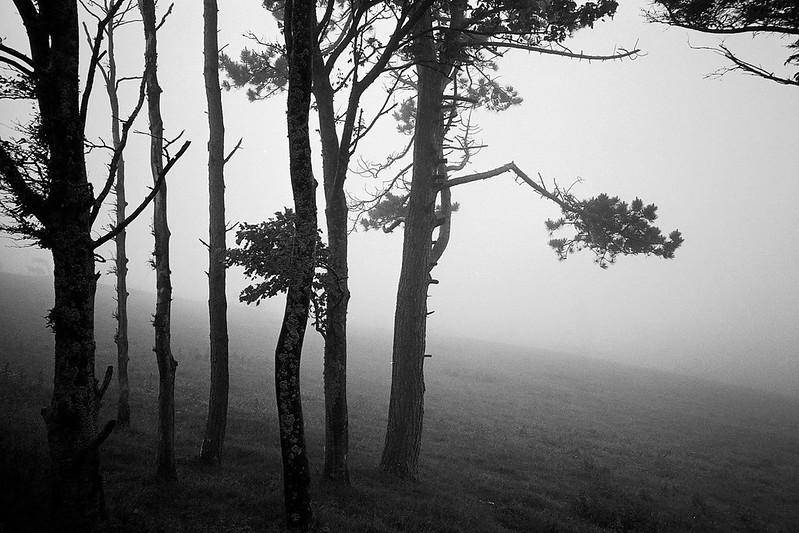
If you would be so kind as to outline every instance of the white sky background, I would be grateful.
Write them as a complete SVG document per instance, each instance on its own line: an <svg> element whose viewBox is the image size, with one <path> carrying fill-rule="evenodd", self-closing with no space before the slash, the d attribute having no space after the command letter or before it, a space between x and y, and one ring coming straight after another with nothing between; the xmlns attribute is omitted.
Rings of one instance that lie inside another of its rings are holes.
<svg viewBox="0 0 799 533"><path fill-rule="evenodd" d="M558 210L508 175L452 189L461 209L454 215L451 244L433 275L442 283L431 288L429 331L557 350L795 391L799 382L799 199L799 90L733 72L718 80L705 77L726 64L721 56L688 47L717 44L720 39L644 22L642 2L622 2L616 19L577 34L567 45L574 50L602 54L637 45L646 55L633 61L595 63L517 52L500 61L501 80L517 88L525 103L504 113L475 113L486 147L462 174L490 169L512 160L529 174L565 185L583 179L572 191L583 198L603 192L658 205L662 231L681 230L686 240L673 260L622 257L606 271L597 267L588 251L560 263L547 243L544 219L558 217ZM159 37L159 68L167 137L184 129L193 146L168 177L174 297L206 300L207 253L199 240L207 236L207 128L202 70L202 4L179 0ZM224 93L228 148L243 136L243 147L226 167L228 220L258 222L291 203L283 97L249 104L243 92ZM350 324L355 328L370 327L390 336L401 256L402 232L390 235L374 232L352 234L350 243L351 289ZM242 32L273 36L272 18L255 2L220 2L221 42L232 56L247 43ZM726 38L727 45L747 59L779 71L786 56L788 41L768 36ZM129 232L130 286L153 292L154 277L146 262L152 244L147 221L143 219ZM145 136L139 136L127 152L130 205L134 207L150 182ZM139 25L129 25L118 38L119 75L133 75L140 69L142 48ZM0 269L25 273L46 252L17 248L7 239L0 251ZM399 148L402 141L389 122L361 147L375 160ZM95 89L89 132L109 140L105 93L99 84ZM10 45L27 49L11 2L4 2L0 33ZM20 107L0 102L0 135L7 138ZM228 275L231 303L246 283L237 269ZM90 170L97 190L104 179L102 158L92 156ZM348 190L359 193L364 182L351 177ZM121 105L129 110L135 97L131 91ZM324 205L321 185L318 191L321 225ZM147 130L144 111L137 129ZM282 297L269 306L281 310ZM321 163L314 168L321 181Z"/></svg>

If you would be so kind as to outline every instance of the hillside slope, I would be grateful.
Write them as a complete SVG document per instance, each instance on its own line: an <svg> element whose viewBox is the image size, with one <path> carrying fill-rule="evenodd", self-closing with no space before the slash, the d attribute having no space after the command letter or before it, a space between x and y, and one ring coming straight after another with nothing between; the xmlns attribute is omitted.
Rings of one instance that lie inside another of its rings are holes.
<svg viewBox="0 0 799 533"><path fill-rule="evenodd" d="M735 531L794 532L799 525L799 404L790 398L611 363L464 339L431 338L426 366L425 429L422 448L421 483L397 483L375 473L384 437L390 375L390 333L355 330L352 336L349 392L353 488L342 489L322 483L319 471L323 453L322 348L317 334L310 332L304 357L303 394L319 531L350 532L462 531L466 532ZM132 432L113 434L103 449L105 479L112 514L107 531L280 531L282 502L271 364L278 318L259 309L234 307L231 313L231 394L228 442L222 469L210 470L195 462L204 426L208 393L207 328L203 303L175 301L174 348L179 364L177 376L177 436L180 484L169 489L152 482L157 378L149 321L152 304L149 294L132 293ZM47 402L52 344L44 319L52 290L47 279L0 275L0 478L7 481L0 491L0 507L14 511L0 516L0 531L41 531L46 525L47 447L38 409ZM98 365L114 364L112 289L100 286L97 307ZM114 417L114 386L109 391L102 419Z"/></svg>

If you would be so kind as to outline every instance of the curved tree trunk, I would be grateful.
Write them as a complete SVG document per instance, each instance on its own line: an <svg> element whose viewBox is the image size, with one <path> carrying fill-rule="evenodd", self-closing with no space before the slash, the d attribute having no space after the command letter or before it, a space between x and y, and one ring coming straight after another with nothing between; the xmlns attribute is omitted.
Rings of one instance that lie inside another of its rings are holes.
<svg viewBox="0 0 799 533"><path fill-rule="evenodd" d="M204 0L204 73L209 125L208 161L209 183L209 266L208 273L209 295L210 358L211 372L209 406L206 429L200 452L200 459L209 464L220 464L225 434L228 405L229 375L228 364L228 337L225 260L226 250L224 162L224 122L218 66L217 12L217 0Z"/></svg>
<svg viewBox="0 0 799 533"><path fill-rule="evenodd" d="M380 466L382 470L402 478L414 479L418 477L418 460L422 435L424 383L423 368L426 335L427 291L430 278L432 235L435 225L434 213L437 190L437 177L444 175L442 155L443 122L442 111L443 92L447 79L438 66L433 39L430 35L431 19L429 12L419 24L414 50L418 75L418 97L413 158L413 177L404 232L403 254L396 305L392 362L392 380L386 438Z"/></svg>
<svg viewBox="0 0 799 533"><path fill-rule="evenodd" d="M300 365L304 335L308 318L315 263L315 250L317 234L317 218L315 196L316 182L312 174L309 120L312 74L312 58L315 3L311 0L288 0L285 5L285 34L289 71L287 109L290 173L295 207L294 274L289 286L283 321L275 353L275 379L283 468L284 494L288 529L307 532L313 522L309 490L310 476L305 439L300 384Z"/></svg>
<svg viewBox="0 0 799 533"><path fill-rule="evenodd" d="M176 480L176 468L174 444L175 404L174 400L176 363L171 352L171 308L172 292L169 253L170 232L167 221L167 189L165 181L159 189L154 200L153 232L155 241L153 254L155 263L157 298L153 323L155 331L155 351L159 372L157 469L157 478L165 480ZM142 15L146 45L145 52L145 69L150 137L151 141L150 152L152 176L155 182L163 170L163 124L160 111L160 95L162 91L157 79L157 54L156 21L154 0L138 0Z"/></svg>

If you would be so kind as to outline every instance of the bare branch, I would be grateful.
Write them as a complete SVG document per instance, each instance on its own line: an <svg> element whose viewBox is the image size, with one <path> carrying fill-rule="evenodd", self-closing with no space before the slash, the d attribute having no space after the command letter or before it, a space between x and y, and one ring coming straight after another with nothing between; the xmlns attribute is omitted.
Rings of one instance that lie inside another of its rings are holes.
<svg viewBox="0 0 799 533"><path fill-rule="evenodd" d="M106 234L93 241L93 248L97 248L106 242L112 239L127 227L147 206L155 197L158 191L164 182L168 172L187 150L192 141L185 141L181 148L172 159L169 160L158 177L151 191L142 202L122 223L115 226Z"/></svg>
<svg viewBox="0 0 799 533"><path fill-rule="evenodd" d="M92 47L92 52L90 60L86 83L83 93L80 106L80 118L82 123L85 124L88 110L88 105L93 85L95 73L99 62L103 55L100 51L103 38L103 33L106 27L113 19L117 11L125 0L118 0L112 4L106 15L98 24Z"/></svg>
<svg viewBox="0 0 799 533"><path fill-rule="evenodd" d="M11 65L25 75L31 77L33 76L33 69L35 69L35 64L31 58L15 49L2 44L2 39L0 39L0 51L16 59L13 59L4 57L0 57L0 62L1 62ZM24 63L28 65L27 68L20 63Z"/></svg>
<svg viewBox="0 0 799 533"><path fill-rule="evenodd" d="M487 41L480 43L482 47L489 47L508 48L517 49L544 54L553 55L577 59L593 61L603 61L618 60L629 57L633 58L637 56L641 53L640 49L627 50L620 47L618 53L606 55L596 55L572 52L568 50L558 50L536 46L527 45L522 43L507 42L499 41Z"/></svg>
<svg viewBox="0 0 799 533"><path fill-rule="evenodd" d="M115 181L120 161L128 139L130 130L144 103L146 82L143 76L140 83L139 96L136 105L126 121L123 125L119 145L113 149L114 151L109 167L109 175L103 188L95 200L93 205L90 219L92 223L96 220L103 203L110 191Z"/></svg>
<svg viewBox="0 0 799 533"><path fill-rule="evenodd" d="M403 217L395 219L391 224L383 227L382 229L384 233L390 233L395 229L401 224L404 222L404 217Z"/></svg>
<svg viewBox="0 0 799 533"><path fill-rule="evenodd" d="M0 63L4 63L9 65L13 67L21 73L27 77L33 77L34 72L29 70L22 65L18 62L12 59L4 57L0 57Z"/></svg>
<svg viewBox="0 0 799 533"><path fill-rule="evenodd" d="M441 217L438 234L432 248L429 263L431 265L436 265L443 255L448 245L450 237L452 209L451 192L450 188L445 188L440 191L441 201L441 213L437 216Z"/></svg>
<svg viewBox="0 0 799 533"><path fill-rule="evenodd" d="M185 133L185 128L178 135L171 139L166 139L162 137L162 141L164 144L162 150L166 157L169 158L169 153L168 151L170 146L179 140Z"/></svg>
<svg viewBox="0 0 799 533"><path fill-rule="evenodd" d="M449 189L455 186L476 181L487 179L497 176L509 171L513 172L524 182L536 191L540 195L555 202L561 207L565 209L571 209L558 195L554 194L534 181L513 162L511 162L491 170L457 178L449 179L440 186L438 190Z"/></svg>
<svg viewBox="0 0 799 533"><path fill-rule="evenodd" d="M739 58L722 43L719 45L719 49L715 49L709 48L717 53L721 54L736 66L727 70L739 70L752 75L764 78L768 80L787 85L799 86L799 79L787 78L781 77L774 74L757 65L745 61Z"/></svg>
<svg viewBox="0 0 799 533"><path fill-rule="evenodd" d="M113 366L109 365L106 370L103 381L99 388L98 387L97 393L98 399L102 399L111 381L113 374Z"/></svg>
<svg viewBox="0 0 799 533"><path fill-rule="evenodd" d="M94 440L91 445L92 447L97 448L109 437L116 425L116 420L109 420L106 424L101 432Z"/></svg>
<svg viewBox="0 0 799 533"><path fill-rule="evenodd" d="M243 137L242 136L237 143L227 156L223 159L223 164L227 164L228 162L241 147L242 141L243 141Z"/></svg>
<svg viewBox="0 0 799 533"><path fill-rule="evenodd" d="M167 17L171 14L174 7L174 3L172 3L164 14L155 29L156 33L163 26L166 21Z"/></svg>

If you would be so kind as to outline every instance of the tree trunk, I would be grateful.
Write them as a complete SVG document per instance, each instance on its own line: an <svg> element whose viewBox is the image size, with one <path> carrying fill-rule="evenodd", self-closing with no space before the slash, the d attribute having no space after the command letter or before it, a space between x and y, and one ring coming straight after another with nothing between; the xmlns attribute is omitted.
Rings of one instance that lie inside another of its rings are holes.
<svg viewBox="0 0 799 533"><path fill-rule="evenodd" d="M447 80L437 64L434 42L430 34L431 18L429 12L420 23L414 48L418 75L418 96L413 165L412 183L404 232L403 255L396 305L392 363L392 379L387 431L380 467L384 471L402 478L414 479L418 477L418 461L422 433L424 384L423 371L426 331L427 303L432 235L435 226L434 213L436 194L437 177L444 175L442 155L443 122L442 113L443 89Z"/></svg>
<svg viewBox="0 0 799 533"><path fill-rule="evenodd" d="M225 434L228 405L229 376L228 367L228 339L225 262L226 248L224 162L224 122L218 69L217 0L204 0L204 73L209 125L208 163L209 179L209 268L208 272L209 294L210 356L211 374L209 407L206 429L200 453L200 459L209 464L220 464Z"/></svg>
<svg viewBox="0 0 799 533"><path fill-rule="evenodd" d="M83 126L79 111L78 51L79 43L77 1L42 5L39 16L46 22L46 30L39 28L28 31L48 31L44 44L51 48L34 50L36 64L47 64L47 69L37 70L36 89L45 143L49 151L48 171L51 182L47 211L42 221L45 231L41 241L42 246L51 249L54 263L54 284L55 302L48 319L55 335L55 349L53 395L49 408L43 410L52 464L54 529L61 531L90 531L106 514L100 473L98 448L105 436L98 435L98 414L102 392L95 378L94 304L96 285L90 218L93 195L86 174L83 147Z"/></svg>
<svg viewBox="0 0 799 533"><path fill-rule="evenodd" d="M73 220L52 233L53 244L55 303L49 317L55 333L55 367L53 397L50 408L41 410L46 423L53 470L53 518L58 530L78 531L91 530L96 523L105 517L105 508L99 467L98 416L100 397L94 374L94 297L96 286L93 255L86 217L79 221ZM86 190L75 191L75 195L86 194Z"/></svg>
<svg viewBox="0 0 799 533"><path fill-rule="evenodd" d="M129 350L127 304L128 293L126 281L127 281L126 231L122 230L115 238L116 252L115 265L117 305L117 329L115 337L117 348L117 371L119 390L117 413L117 425L121 428L128 428L130 424L129 381L128 372ZM106 30L107 42L108 72L106 80L106 90L109 97L112 120L112 142L115 150L120 146L120 113L117 89L117 79L114 42L115 25L111 21ZM116 198L115 213L116 222L118 226L124 222L126 215L125 166L124 156L120 155L117 170L115 189Z"/></svg>
<svg viewBox="0 0 799 533"><path fill-rule="evenodd" d="M293 276L288 291L284 317L275 353L275 379L283 468L284 494L288 529L308 532L312 521L311 501L309 491L310 477L304 431L300 384L300 365L303 342L309 312L311 288L314 271L317 228L315 193L316 183L312 174L309 129L309 117L312 75L312 51L314 35L314 2L310 0L288 0L285 5L285 35L289 68L289 80L287 104L287 121L289 144L290 173L296 213L295 226L296 231Z"/></svg>
<svg viewBox="0 0 799 533"><path fill-rule="evenodd" d="M349 301L347 251L348 210L343 188L339 188L326 193L326 217L328 232L328 245L333 272L325 289L327 293L327 318L324 357L325 429L325 452L324 475L331 479L349 485L348 458L347 356L347 313Z"/></svg>
<svg viewBox="0 0 799 533"><path fill-rule="evenodd" d="M153 252L156 276L157 302L153 322L155 333L155 351L159 372L157 478L164 480L176 480L176 466L174 448L175 403L174 399L176 362L171 354L171 305L172 293L169 257L169 245L170 233L167 221L167 187L164 181L154 199L153 231L155 243ZM147 85L147 93L149 128L151 141L150 152L152 174L155 182L163 170L163 124L160 111L160 88L157 76L157 54L156 21L154 0L138 0L142 15L146 45L145 52L145 74Z"/></svg>
<svg viewBox="0 0 799 533"><path fill-rule="evenodd" d="M327 278L325 289L327 297L327 314L325 328L324 369L325 420L325 445L324 474L327 478L349 485L348 458L348 412L346 391L347 343L347 314L349 298L348 279L348 210L343 186L350 157L350 138L345 130L346 139L339 142L334 107L334 93L325 67L320 49L317 45L314 50L313 89L318 111L322 153L327 226L331 273ZM349 124L356 113L350 112L346 119Z"/></svg>

